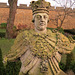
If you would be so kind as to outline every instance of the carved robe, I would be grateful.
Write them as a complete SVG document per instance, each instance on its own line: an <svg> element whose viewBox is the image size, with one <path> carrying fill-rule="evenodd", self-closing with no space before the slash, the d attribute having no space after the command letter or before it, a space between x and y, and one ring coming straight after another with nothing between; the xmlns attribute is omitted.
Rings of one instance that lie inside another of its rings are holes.
<svg viewBox="0 0 75 75"><path fill-rule="evenodd" d="M51 30L47 30L47 33L45 34L40 34L36 32L33 30L25 30L25 31L19 34L16 39L14 43L14 44L9 52L8 56L7 54L7 59L8 61L12 61L17 59L20 58L22 64L21 67L19 75L28 75L26 74L31 75L66 75L59 67L59 63L61 59L61 54L64 53L70 53L73 49L75 45L75 44L70 43L69 39L65 36L62 34L58 32L57 33L53 33Z"/></svg>

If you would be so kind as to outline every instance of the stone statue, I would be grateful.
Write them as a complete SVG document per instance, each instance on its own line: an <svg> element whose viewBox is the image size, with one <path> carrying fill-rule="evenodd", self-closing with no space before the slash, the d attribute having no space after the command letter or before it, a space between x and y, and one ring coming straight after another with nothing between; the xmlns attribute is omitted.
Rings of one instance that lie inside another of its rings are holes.
<svg viewBox="0 0 75 75"><path fill-rule="evenodd" d="M67 74L63 72L59 67L59 61L60 63L62 53L66 53L66 54L71 52L75 46L75 44L70 42L68 38L62 34L58 32L54 32L50 30L48 30L46 29L49 18L48 14L49 16L50 3L49 3L44 0L40 0L36 1L33 1L32 0L31 5L33 12L33 20L35 27L35 29L27 30L26 30L18 35L14 43L14 44L6 57L5 56L6 61L13 61L19 58L20 58L20 60L22 64L20 70L19 75L65 75Z"/></svg>

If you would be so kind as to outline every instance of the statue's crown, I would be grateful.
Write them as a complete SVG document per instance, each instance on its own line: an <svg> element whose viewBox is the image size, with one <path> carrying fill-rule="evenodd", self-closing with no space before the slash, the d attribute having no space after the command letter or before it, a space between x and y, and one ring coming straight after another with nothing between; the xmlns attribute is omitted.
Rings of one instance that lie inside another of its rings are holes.
<svg viewBox="0 0 75 75"><path fill-rule="evenodd" d="M45 13L49 14L50 6L51 6L49 2L47 2L44 0L40 0L36 1L32 1L30 4L31 8L32 8L33 14L35 14L40 12L41 13Z"/></svg>

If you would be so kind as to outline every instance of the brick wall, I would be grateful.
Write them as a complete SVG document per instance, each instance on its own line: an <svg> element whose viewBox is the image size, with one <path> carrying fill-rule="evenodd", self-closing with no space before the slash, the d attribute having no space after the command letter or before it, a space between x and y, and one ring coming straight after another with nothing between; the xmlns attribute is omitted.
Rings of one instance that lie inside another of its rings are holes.
<svg viewBox="0 0 75 75"><path fill-rule="evenodd" d="M14 25L18 26L19 25L27 25L29 27L33 28L34 26L34 24L32 22L32 11L30 7L26 7L28 6L24 4L20 4L20 7L19 5L16 13L16 15ZM9 15L9 5L8 7L6 3L0 3L0 23L6 23L7 21L7 19ZM66 29L70 29L75 28L75 13L73 13L74 16L73 17L69 16L66 18L62 27L62 28ZM52 8L51 6L50 13L49 17L52 18L57 14L57 11L62 12L63 7L62 9L62 7L57 7L55 10L53 6ZM53 24L55 23L50 21L48 25L48 27L54 28L57 27ZM73 9L70 10L75 12L75 9L71 10Z"/></svg>

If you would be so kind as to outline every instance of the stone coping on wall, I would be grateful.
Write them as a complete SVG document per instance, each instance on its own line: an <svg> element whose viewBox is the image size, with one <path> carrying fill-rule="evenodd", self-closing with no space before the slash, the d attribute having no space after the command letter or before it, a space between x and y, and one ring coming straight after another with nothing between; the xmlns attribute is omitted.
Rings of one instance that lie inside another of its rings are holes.
<svg viewBox="0 0 75 75"><path fill-rule="evenodd" d="M6 4L8 3L1 3L0 1L0 8L8 8L10 7Z"/></svg>
<svg viewBox="0 0 75 75"><path fill-rule="evenodd" d="M60 11L64 9L64 7L56 7L56 10L54 6L51 6L50 11ZM29 7L31 6L27 7L27 4L20 4L18 7L18 9L31 9L31 7ZM6 4L8 3L1 3L0 1L0 8L8 8L10 7ZM73 10L70 8L71 11L74 11L75 13L75 7ZM68 9L68 8L67 7L67 9Z"/></svg>

